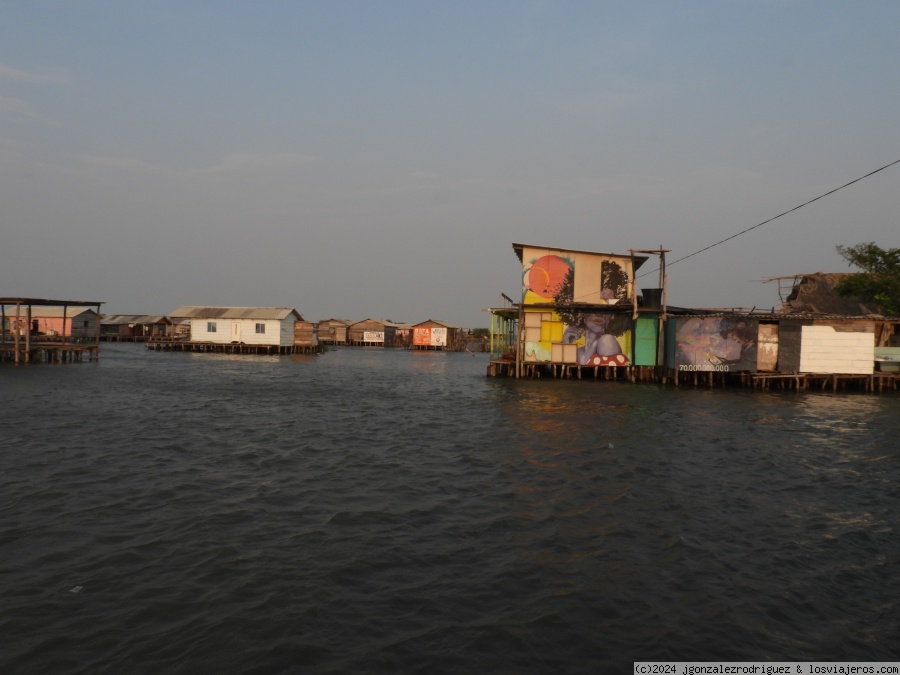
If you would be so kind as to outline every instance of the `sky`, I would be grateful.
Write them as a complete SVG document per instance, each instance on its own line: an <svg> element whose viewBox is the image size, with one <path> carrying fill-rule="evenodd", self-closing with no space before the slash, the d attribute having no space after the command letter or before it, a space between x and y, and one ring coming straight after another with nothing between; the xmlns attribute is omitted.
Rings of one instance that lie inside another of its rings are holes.
<svg viewBox="0 0 900 675"><path fill-rule="evenodd" d="M182 305L294 306L306 320L378 318L411 323L434 319L469 328L489 326L487 309L521 293L521 267L511 243L626 254L631 249L667 248L668 303L688 307L778 307L778 285L764 279L819 271L852 272L835 247L871 241L885 248L900 247L900 163L708 251L673 262L900 159L900 4L894 0L855 2L824 0L717 0L708 2L454 1L56 1L13 0L0 4L0 296L102 301L107 314L165 314ZM657 286L656 267L648 260L637 286Z"/></svg>

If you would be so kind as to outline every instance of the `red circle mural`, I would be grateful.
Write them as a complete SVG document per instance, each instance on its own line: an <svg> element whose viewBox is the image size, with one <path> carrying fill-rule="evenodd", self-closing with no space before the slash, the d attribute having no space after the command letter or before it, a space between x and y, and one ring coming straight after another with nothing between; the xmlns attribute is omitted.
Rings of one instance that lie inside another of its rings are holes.
<svg viewBox="0 0 900 675"><path fill-rule="evenodd" d="M528 286L531 291L543 298L553 298L565 281L566 276L571 268L568 262L556 255L546 255L536 260L528 272Z"/></svg>

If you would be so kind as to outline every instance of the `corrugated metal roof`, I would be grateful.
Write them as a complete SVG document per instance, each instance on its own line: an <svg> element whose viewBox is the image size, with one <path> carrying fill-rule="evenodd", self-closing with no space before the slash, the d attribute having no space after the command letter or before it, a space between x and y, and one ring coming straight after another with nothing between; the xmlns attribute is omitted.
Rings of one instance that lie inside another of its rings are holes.
<svg viewBox="0 0 900 675"><path fill-rule="evenodd" d="M103 302L94 301L72 300L59 300L30 298L0 297L0 304L7 305L11 304L13 305L17 304L39 306L98 306L104 304Z"/></svg>
<svg viewBox="0 0 900 675"><path fill-rule="evenodd" d="M282 320L293 314L297 320L303 320L295 308L259 307L221 307L199 306L182 306L171 312L168 316L181 318L216 319L263 319Z"/></svg>
<svg viewBox="0 0 900 675"><path fill-rule="evenodd" d="M72 306L65 307L47 306L32 306L31 313L32 318L61 318L65 315L67 319L79 316L86 313L97 315L95 310L89 308ZM26 315L27 307L20 307L20 318ZM11 312L7 310L4 315L8 318L15 316L15 311Z"/></svg>
<svg viewBox="0 0 900 675"><path fill-rule="evenodd" d="M414 325L414 327L421 326L428 323L433 323L451 329L458 329L459 327L449 323L439 320L429 319Z"/></svg>
<svg viewBox="0 0 900 675"><path fill-rule="evenodd" d="M109 325L144 324L152 324L164 322L169 322L168 318L163 315L119 315L103 314L101 317L101 323Z"/></svg>
<svg viewBox="0 0 900 675"><path fill-rule="evenodd" d="M856 321L860 322L869 321L879 322L884 321L893 322L900 321L900 317L893 317L877 315L822 314L805 312L793 313L781 313L740 311L712 310L706 313L700 313L696 310L687 310L686 312L677 314L679 318L689 318L704 317L760 319L773 321L790 320L827 320ZM676 316L671 311L669 315Z"/></svg>

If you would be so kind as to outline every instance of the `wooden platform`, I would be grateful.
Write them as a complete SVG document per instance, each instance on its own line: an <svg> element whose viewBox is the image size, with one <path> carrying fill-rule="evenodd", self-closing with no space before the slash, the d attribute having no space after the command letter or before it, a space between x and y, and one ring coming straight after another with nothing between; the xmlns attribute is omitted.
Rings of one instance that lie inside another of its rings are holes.
<svg viewBox="0 0 900 675"><path fill-rule="evenodd" d="M604 381L651 382L679 387L685 386L710 388L717 387L740 387L764 390L777 389L803 391L811 389L836 391L851 390L875 393L900 390L900 373L875 371L871 374L785 373L761 372L680 371L661 367L643 366L583 366L561 363L540 363L526 362L521 365L520 377L524 379L542 378ZM489 377L516 377L516 365L514 361L503 359L490 361L486 372Z"/></svg>
<svg viewBox="0 0 900 675"><path fill-rule="evenodd" d="M49 363L81 362L86 354L91 362L99 357L99 345L95 343L79 343L56 341L31 341L27 348L24 340L20 340L17 348L14 342L0 341L0 362L25 364L42 362Z"/></svg>
<svg viewBox="0 0 900 675"><path fill-rule="evenodd" d="M324 350L320 346L302 345L293 345L289 346L236 343L221 343L190 341L181 339L161 338L152 338L146 342L147 348L156 351L172 351L210 353L241 354L270 355L309 354L320 353Z"/></svg>

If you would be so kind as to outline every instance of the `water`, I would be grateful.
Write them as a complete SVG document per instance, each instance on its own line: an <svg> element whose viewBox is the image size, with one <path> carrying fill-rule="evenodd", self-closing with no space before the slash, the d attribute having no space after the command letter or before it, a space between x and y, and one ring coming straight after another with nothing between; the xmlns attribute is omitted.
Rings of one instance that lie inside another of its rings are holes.
<svg viewBox="0 0 900 675"><path fill-rule="evenodd" d="M900 501L900 398L894 395L690 390L609 382L490 380L485 356L347 348L314 357L249 357L151 352L138 345L108 344L97 363L0 367L0 673L625 673L633 660L897 660L900 656L900 540L896 532Z"/></svg>

